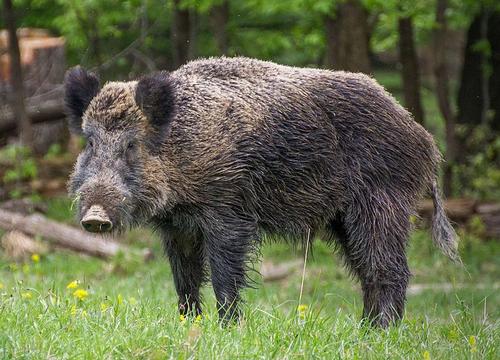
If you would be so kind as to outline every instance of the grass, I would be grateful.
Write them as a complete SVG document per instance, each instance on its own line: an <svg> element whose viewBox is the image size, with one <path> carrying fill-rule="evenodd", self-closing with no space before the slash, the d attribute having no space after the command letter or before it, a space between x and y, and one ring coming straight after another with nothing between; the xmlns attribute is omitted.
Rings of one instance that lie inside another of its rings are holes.
<svg viewBox="0 0 500 360"><path fill-rule="evenodd" d="M456 266L443 257L432 245L427 232L418 230L413 236L408 253L413 273L412 284L452 284L452 291L446 291L440 287L409 294L406 315L400 326L385 330L372 329L361 324L359 318L362 308L359 285L347 276L338 257L322 242L314 242L313 257L308 260L302 303L308 305L305 310L297 311L301 276L301 269L280 282L264 283L254 274L259 286L244 292L243 318L239 324L226 329L221 328L218 323L211 288L205 288L205 316L200 320L181 320L176 309L176 296L168 264L161 255L158 242L148 231L134 231L126 241L137 246L152 245L158 257L147 264L123 255L107 262L97 259L59 252L42 256L40 260L14 264L0 256L0 358L58 358L85 359L108 358L182 359L193 358L233 359L238 358L328 358L495 359L500 357L498 346L500 342L499 323L500 295L498 290L500 242L496 241L483 242L465 235L461 245L465 267ZM283 244L267 244L263 250L263 258L277 262L293 259L303 255ZM75 288L68 289L67 285L74 280L79 280L78 288L87 291L88 295L81 300L74 296ZM51 210L54 216L64 210L63 202L54 201Z"/></svg>

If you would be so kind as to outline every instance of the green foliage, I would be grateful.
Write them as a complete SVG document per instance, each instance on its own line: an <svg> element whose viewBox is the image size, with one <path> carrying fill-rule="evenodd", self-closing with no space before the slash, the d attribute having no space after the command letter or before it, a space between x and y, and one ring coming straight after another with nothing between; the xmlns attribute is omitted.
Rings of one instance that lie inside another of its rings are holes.
<svg viewBox="0 0 500 360"><path fill-rule="evenodd" d="M27 148L16 145L11 145L5 147L0 150L0 164L4 170L4 173L1 179L4 186L12 185L9 195L13 198L20 198L24 193L20 188L14 187L21 182L33 180L38 176L38 170L36 162Z"/></svg>
<svg viewBox="0 0 500 360"><path fill-rule="evenodd" d="M434 1L430 0L415 1L405 0L391 0L387 1L383 0L365 0L365 5L370 11L378 16L377 26L374 28L374 32L371 39L371 46L375 52L391 50L396 48L399 40L398 25L399 18L404 17L411 17L413 22L417 44L419 44L429 40L429 36L435 24Z"/></svg>
<svg viewBox="0 0 500 360"><path fill-rule="evenodd" d="M133 44L144 55L153 57L158 68L169 68L172 51L170 41L172 1L146 0L87 0L81 1L57 0L16 0L16 7L20 10L19 17L22 26L37 26L47 28L66 37L70 64L78 63L89 66L104 65L104 78L137 76L146 67L126 51L122 56L115 56ZM257 0L241 1L229 0L230 12L228 28L230 55L243 55L272 60L295 65L321 65L325 49L324 16L335 16L336 7L343 0L279 0L275 1ZM398 39L397 21L400 16L412 16L418 43L428 42L435 20L435 2L431 0L416 1L404 0L361 0L375 25L371 39L372 47L375 52L395 49ZM212 56L217 54L210 23L207 19L213 6L222 4L224 0L181 0L180 8L198 12L197 34L199 38L197 42L197 56ZM480 11L481 2L452 0L448 11L449 21L457 27L465 28L471 18ZM494 9L495 3L490 0L483 0L484 5Z"/></svg>
<svg viewBox="0 0 500 360"><path fill-rule="evenodd" d="M63 155L63 149L60 143L55 143L51 145L48 150L44 157L47 159L51 159L56 158L62 155Z"/></svg>
<svg viewBox="0 0 500 360"><path fill-rule="evenodd" d="M481 199L500 200L500 137L491 138L491 133L487 127L477 126L467 140L469 148L475 149L474 154L466 158L464 163L460 164L455 167L455 171L457 175L457 187L461 187L465 190L467 195Z"/></svg>

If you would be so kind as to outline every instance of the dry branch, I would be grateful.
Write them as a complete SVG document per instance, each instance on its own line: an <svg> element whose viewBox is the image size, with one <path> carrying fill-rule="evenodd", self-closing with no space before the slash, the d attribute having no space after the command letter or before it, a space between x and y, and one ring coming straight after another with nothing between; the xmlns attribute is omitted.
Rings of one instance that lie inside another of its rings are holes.
<svg viewBox="0 0 500 360"><path fill-rule="evenodd" d="M17 230L33 236L41 236L47 239L55 245L90 255L104 258L108 258L114 256L120 251L127 252L125 247L111 240L107 240L84 232L71 226L59 223L48 219L42 215L36 214L26 216L12 212L0 209L0 228L10 231Z"/></svg>

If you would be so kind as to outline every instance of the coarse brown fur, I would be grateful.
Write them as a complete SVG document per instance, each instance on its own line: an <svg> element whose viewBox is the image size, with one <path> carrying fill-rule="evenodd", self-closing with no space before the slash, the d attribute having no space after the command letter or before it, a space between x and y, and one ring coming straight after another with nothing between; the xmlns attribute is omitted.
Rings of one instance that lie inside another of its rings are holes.
<svg viewBox="0 0 500 360"><path fill-rule="evenodd" d="M70 183L71 192L80 196L80 214L93 204L101 203L118 228L150 221L160 229L173 272L181 311L200 311L199 288L210 275L222 317L235 317L240 289L246 285L247 262L264 233L276 234L290 241L303 241L308 233L321 235L339 246L349 268L361 280L364 296L364 316L383 327L402 317L409 273L405 252L410 226L410 218L420 197L428 190L437 204L434 231L436 242L452 257L456 258L455 236L442 208L436 182L440 155L430 134L373 79L363 74L291 67L245 58L214 58L190 62L172 73L154 74L132 82L106 84L99 92L95 86L95 77L78 67L69 72L66 81L66 98L73 128L80 128L91 144L80 156Z"/></svg>

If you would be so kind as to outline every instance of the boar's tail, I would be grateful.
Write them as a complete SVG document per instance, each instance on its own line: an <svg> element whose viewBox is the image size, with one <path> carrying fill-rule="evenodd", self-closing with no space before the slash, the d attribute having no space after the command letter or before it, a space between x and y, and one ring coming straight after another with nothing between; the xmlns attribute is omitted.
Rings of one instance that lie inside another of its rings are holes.
<svg viewBox="0 0 500 360"><path fill-rule="evenodd" d="M440 250L454 262L461 263L460 257L458 253L458 238L445 212L443 205L441 196L438 185L436 180L434 180L431 185L430 194L432 198L434 207L434 211L432 219L432 233L433 241Z"/></svg>

